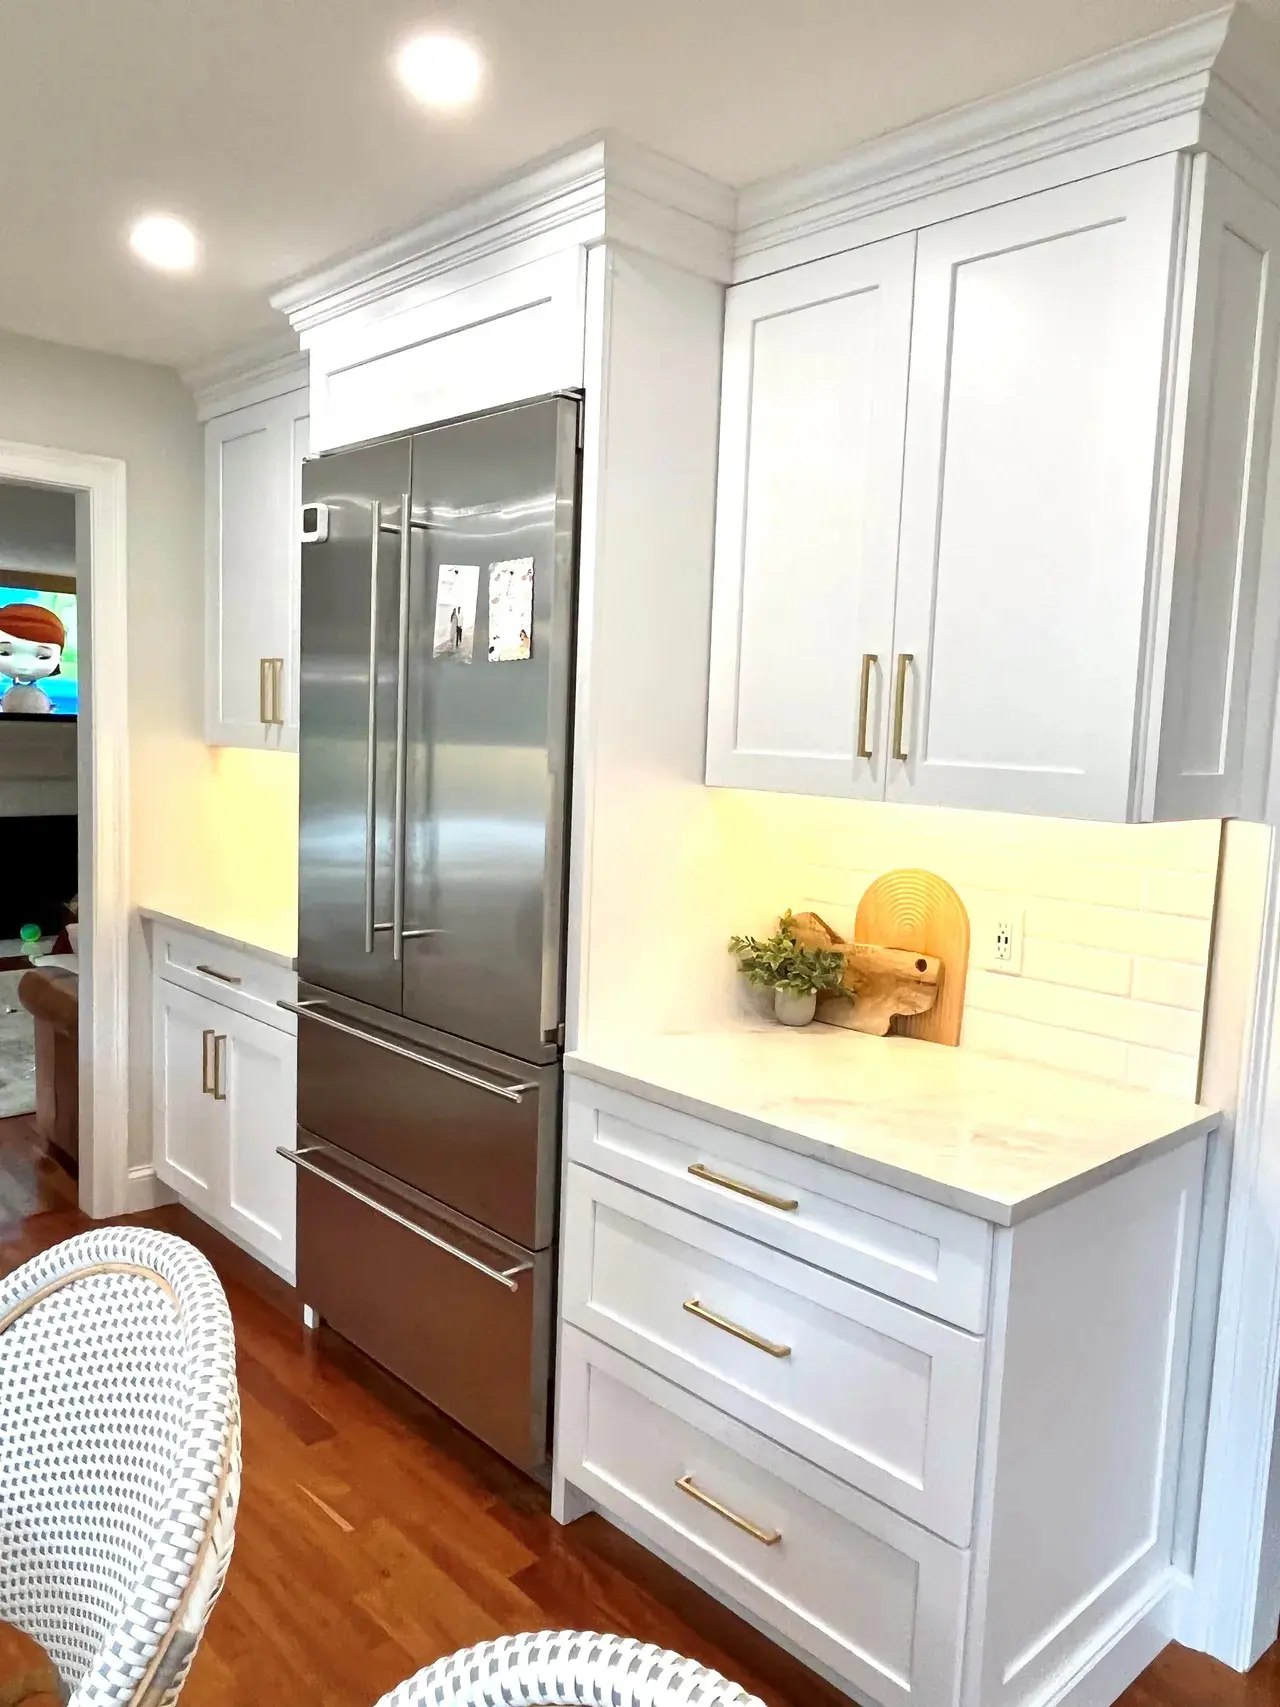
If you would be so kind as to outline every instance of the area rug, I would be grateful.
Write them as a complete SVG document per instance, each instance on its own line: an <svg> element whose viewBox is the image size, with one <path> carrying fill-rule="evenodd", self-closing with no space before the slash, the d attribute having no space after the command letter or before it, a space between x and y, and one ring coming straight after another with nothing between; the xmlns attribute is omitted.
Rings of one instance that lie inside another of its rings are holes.
<svg viewBox="0 0 1280 1707"><path fill-rule="evenodd" d="M30 1113L36 1108L35 1079L34 1018L18 1003L17 990L23 971L0 972L0 1118Z"/></svg>

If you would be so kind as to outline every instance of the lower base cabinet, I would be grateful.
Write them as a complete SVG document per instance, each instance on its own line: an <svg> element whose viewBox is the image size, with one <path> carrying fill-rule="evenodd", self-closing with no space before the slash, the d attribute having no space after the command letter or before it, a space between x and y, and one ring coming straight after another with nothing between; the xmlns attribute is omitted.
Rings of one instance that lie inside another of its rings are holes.
<svg viewBox="0 0 1280 1707"><path fill-rule="evenodd" d="M717 1126L570 1075L568 1083L553 1502L566 1517L592 1505L868 1707L1105 1707L1165 1646L1184 1585L1175 1538L1194 1524L1195 1476L1181 1477L1185 1428L1199 1428L1186 1396L1207 1140L1197 1136L982 1239L944 1221L914 1275L890 1259L927 1208L900 1189L879 1188L875 1236L865 1215L842 1224L874 1286L858 1285L820 1217L857 1176ZM942 1259L941 1245L988 1254L987 1274ZM916 1308L922 1271L930 1280L933 1315ZM951 1324L974 1321L973 1297L989 1300L977 1333Z"/></svg>
<svg viewBox="0 0 1280 1707"><path fill-rule="evenodd" d="M160 977L155 981L153 1018L154 1160L156 1174L194 1210L290 1281L295 1270L295 1182L292 1167L277 1155L277 1146L294 1147L296 1112L296 1038L291 1030Z"/></svg>

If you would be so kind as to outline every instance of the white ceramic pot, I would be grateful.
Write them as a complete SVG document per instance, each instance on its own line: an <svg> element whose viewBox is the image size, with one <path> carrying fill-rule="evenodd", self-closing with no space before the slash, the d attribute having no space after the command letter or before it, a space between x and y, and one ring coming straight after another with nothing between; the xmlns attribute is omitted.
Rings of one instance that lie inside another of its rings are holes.
<svg viewBox="0 0 1280 1707"><path fill-rule="evenodd" d="M816 1009L817 992L810 990L799 996L781 988L774 988L773 1001L775 1018L782 1024L792 1026L804 1026L813 1020Z"/></svg>

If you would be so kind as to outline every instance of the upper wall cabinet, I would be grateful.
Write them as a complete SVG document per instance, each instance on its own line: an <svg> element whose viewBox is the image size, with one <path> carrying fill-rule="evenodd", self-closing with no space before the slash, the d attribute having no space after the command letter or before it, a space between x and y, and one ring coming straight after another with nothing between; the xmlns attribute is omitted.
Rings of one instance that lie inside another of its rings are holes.
<svg viewBox="0 0 1280 1707"><path fill-rule="evenodd" d="M214 417L206 422L206 741L211 745L296 750L298 718L297 683L300 546L299 532L301 463L308 450L308 393L295 390Z"/></svg>
<svg viewBox="0 0 1280 1707"><path fill-rule="evenodd" d="M1272 612L1256 607L1276 355L1276 292L1268 262L1280 238L1273 209L1213 161L1171 154L1013 200L731 289L727 317L707 761L709 783L1117 820L1260 812L1275 669Z"/></svg>
<svg viewBox="0 0 1280 1707"><path fill-rule="evenodd" d="M750 787L878 798L884 790L887 707L879 669L891 651L916 239L913 234L754 281L729 292L726 317L707 781Z"/></svg>

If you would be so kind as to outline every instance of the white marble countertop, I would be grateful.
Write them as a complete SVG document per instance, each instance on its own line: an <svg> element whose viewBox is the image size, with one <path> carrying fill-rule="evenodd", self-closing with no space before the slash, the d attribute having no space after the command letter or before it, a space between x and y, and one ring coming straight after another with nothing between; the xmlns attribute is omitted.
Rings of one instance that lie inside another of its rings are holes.
<svg viewBox="0 0 1280 1707"><path fill-rule="evenodd" d="M794 1030L774 1025L733 1031L590 1039L588 1046L565 1057L565 1072L698 1116L1005 1226L1022 1220L1219 1124L1219 1114L1187 1101L1014 1060L897 1037L874 1038L822 1024Z"/></svg>
<svg viewBox="0 0 1280 1707"><path fill-rule="evenodd" d="M143 906L138 908L139 915L144 919L197 935L213 943L252 955L271 964L293 971L296 967L296 960L279 952L195 922L174 916L150 907Z"/></svg>

